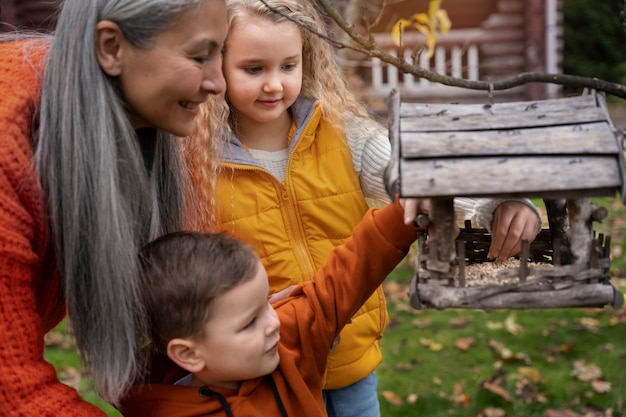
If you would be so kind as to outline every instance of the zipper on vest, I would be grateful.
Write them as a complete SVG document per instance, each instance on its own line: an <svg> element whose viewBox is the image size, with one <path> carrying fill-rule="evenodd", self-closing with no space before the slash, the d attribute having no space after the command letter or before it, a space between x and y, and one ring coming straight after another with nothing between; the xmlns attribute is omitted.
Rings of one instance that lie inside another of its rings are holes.
<svg viewBox="0 0 626 417"><path fill-rule="evenodd" d="M294 246L294 251L297 257L298 264L300 265L305 280L311 280L316 271L309 253L302 224L296 205L295 196L291 195L290 190L286 183L287 177L285 182L281 183L281 197L287 221L288 229L291 235L290 237Z"/></svg>
<svg viewBox="0 0 626 417"><path fill-rule="evenodd" d="M285 209L288 226L294 246L294 252L298 258L297 260L303 273L303 279L308 281L313 279L316 269L310 254L302 222L298 212L296 198L291 187L289 186L290 182L291 166L293 156L301 145L301 135L310 130L312 123L312 114L316 111L321 111L318 104L311 114L308 117L305 125L301 132L300 136L292 138L296 142L290 152L288 158L284 181L281 184L281 194Z"/></svg>

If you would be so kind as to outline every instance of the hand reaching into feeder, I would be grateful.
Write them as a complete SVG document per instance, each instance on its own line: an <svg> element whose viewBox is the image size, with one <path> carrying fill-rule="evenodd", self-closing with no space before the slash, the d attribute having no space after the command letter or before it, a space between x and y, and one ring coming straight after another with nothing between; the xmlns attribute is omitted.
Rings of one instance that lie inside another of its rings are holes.
<svg viewBox="0 0 626 417"><path fill-rule="evenodd" d="M488 256L491 259L504 260L521 252L521 245L523 240L527 240L531 243L536 237L540 227L540 220L537 216L536 212L527 205L518 201L506 201L498 206L494 212L491 228L491 244Z"/></svg>
<svg viewBox="0 0 626 417"><path fill-rule="evenodd" d="M405 216L404 221L406 225L416 224L422 227L426 227L429 225L419 225L418 218L421 213L426 215L430 214L430 199L420 199L412 198L410 199L400 199L400 203L404 209Z"/></svg>
<svg viewBox="0 0 626 417"><path fill-rule="evenodd" d="M488 255L489 259L505 260L521 252L521 244L523 240L533 241L540 230L540 218L535 210L520 200L507 200L501 203L494 201L497 206L493 211L490 230L492 241ZM401 199L401 203L404 208L406 224L416 223L420 227L429 228L429 234L431 238L436 234L432 224L430 226L428 219L422 220L420 215L430 215L431 204L429 199ZM463 199L466 205L471 199ZM455 205L459 201L455 199Z"/></svg>

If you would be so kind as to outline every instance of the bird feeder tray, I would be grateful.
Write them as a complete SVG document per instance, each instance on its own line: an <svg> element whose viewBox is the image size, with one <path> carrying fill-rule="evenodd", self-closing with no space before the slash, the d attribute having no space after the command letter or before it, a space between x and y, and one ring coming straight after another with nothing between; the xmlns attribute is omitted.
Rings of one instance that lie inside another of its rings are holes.
<svg viewBox="0 0 626 417"><path fill-rule="evenodd" d="M608 113L603 95L593 93L575 97L527 102L513 102L482 105L401 103L398 92L392 91L389 101L389 124L392 156L385 175L386 186L390 196L431 199L430 226L436 226L437 233L428 239L425 233L419 236L418 252L409 294L412 307L499 309L623 306L623 295L610 281L610 237L595 233L591 223L604 220L608 211L590 202L589 198L595 196L615 197L619 192L624 203L625 163L622 133L615 129ZM545 201L549 228L544 228L532 243L524 242L519 256L509 262L495 263L486 258L491 241L489 233L468 223L456 235L453 201L454 197L535 198ZM476 265L488 266L497 272L482 273Z"/></svg>

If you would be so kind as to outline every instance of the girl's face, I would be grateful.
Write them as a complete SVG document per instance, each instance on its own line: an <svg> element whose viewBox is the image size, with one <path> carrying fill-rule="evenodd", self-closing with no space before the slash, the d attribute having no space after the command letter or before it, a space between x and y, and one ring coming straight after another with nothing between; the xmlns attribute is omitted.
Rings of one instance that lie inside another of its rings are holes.
<svg viewBox="0 0 626 417"><path fill-rule="evenodd" d="M278 120L294 102L300 93L302 85L302 39L300 31L294 23L288 22L276 23L266 18L254 17L231 26L228 36L224 57L224 75L226 80L228 98L239 123L253 122L258 123L266 123Z"/></svg>
<svg viewBox="0 0 626 417"><path fill-rule="evenodd" d="M119 77L123 96L128 108L129 119L133 128L152 127L164 130L178 136L187 136L193 132L199 111L199 105L206 100L209 94L218 94L224 92L225 84L221 68L223 43L226 35L226 13L224 0L205 0L204 4L198 9L189 10L173 27L157 36L152 47L147 50L136 48L123 38L121 49L121 71Z"/></svg>

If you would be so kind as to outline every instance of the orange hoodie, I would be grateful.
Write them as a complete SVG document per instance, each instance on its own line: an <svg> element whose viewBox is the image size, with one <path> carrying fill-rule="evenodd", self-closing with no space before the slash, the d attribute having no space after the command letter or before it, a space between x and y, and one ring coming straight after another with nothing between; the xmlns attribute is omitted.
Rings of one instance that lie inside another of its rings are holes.
<svg viewBox="0 0 626 417"><path fill-rule="evenodd" d="M61 321L65 313L64 299L48 233L44 201L33 168L32 137L36 110L39 104L42 71L46 46L40 45L31 50L30 56L24 57L24 50L30 43L0 43L0 342L0 414L4 417L42 417L46 416L65 417L94 417L106 415L95 407L81 400L76 391L57 380L55 368L43 359L44 334Z"/></svg>
<svg viewBox="0 0 626 417"><path fill-rule="evenodd" d="M162 356L153 356L150 383L133 387L123 402L122 413L127 417L155 417L228 416L263 417L267 416L318 417L327 416L322 397L322 384L331 345L336 336L353 315L404 257L416 236L416 229L403 225L403 211L396 203L379 210L369 210L346 243L334 249L325 266L318 271L314 279L297 287L287 299L281 301L274 306L281 321L281 337L279 345L280 361L278 368L271 374L257 379L243 381L238 390L210 387L193 387L172 385L187 373Z"/></svg>

